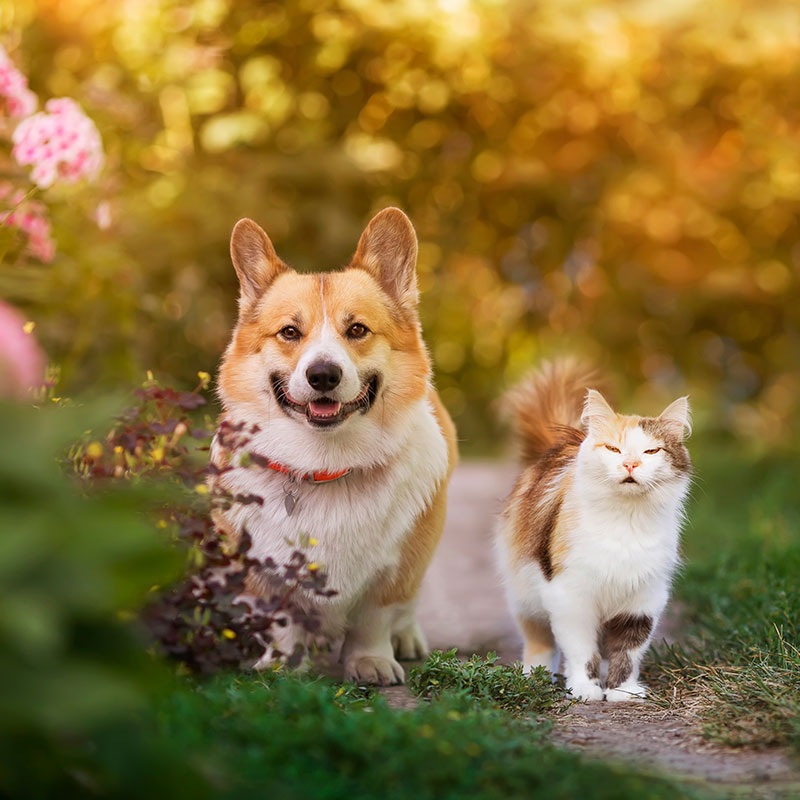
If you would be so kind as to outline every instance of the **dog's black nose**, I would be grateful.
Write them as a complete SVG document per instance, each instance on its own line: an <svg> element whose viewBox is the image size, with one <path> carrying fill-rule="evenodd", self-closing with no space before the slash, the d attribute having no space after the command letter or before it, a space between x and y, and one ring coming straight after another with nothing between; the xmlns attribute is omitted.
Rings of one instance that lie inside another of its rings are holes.
<svg viewBox="0 0 800 800"><path fill-rule="evenodd" d="M313 389L322 392L330 391L339 385L342 375L342 370L338 365L325 361L319 361L311 364L306 371L306 377L309 384Z"/></svg>

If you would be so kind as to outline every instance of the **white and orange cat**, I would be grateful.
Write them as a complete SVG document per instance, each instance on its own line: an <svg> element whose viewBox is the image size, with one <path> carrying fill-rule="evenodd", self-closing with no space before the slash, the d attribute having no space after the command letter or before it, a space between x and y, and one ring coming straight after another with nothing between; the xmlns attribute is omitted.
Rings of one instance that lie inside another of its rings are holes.
<svg viewBox="0 0 800 800"><path fill-rule="evenodd" d="M690 427L687 397L678 398L656 417L618 415L598 391L586 388L597 383L593 373L573 360L545 364L510 393L508 399L525 466L510 497L501 520L497 542L509 603L524 639L524 663L527 670L541 664L555 671L562 655L567 684L573 695L584 699L618 701L645 696L646 689L639 683L639 666L669 595L671 580L679 561L679 536L690 482L691 462L683 440Z"/></svg>

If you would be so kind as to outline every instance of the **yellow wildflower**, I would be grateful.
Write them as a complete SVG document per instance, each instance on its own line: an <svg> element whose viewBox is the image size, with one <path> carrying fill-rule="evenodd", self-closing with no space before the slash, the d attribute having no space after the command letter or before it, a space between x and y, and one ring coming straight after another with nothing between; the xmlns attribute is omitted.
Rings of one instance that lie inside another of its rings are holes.
<svg viewBox="0 0 800 800"><path fill-rule="evenodd" d="M89 459L93 460L97 460L101 458L104 452L103 447L101 443L97 441L93 441L87 446L86 451L86 455Z"/></svg>

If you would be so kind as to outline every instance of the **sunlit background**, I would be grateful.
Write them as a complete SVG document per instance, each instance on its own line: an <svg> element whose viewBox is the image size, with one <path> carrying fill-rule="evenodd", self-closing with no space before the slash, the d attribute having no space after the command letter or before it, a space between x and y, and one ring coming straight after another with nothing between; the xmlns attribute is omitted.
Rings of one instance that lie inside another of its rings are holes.
<svg viewBox="0 0 800 800"><path fill-rule="evenodd" d="M599 362L615 380L626 410L652 414L678 393L690 393L703 429L723 429L764 446L787 442L795 435L800 373L798 282L800 257L800 6L792 0L654 2L486 0L326 1L17 0L0 3L0 36L40 96L73 96L99 126L108 160L101 180L74 202L51 203L58 254L49 265L0 264L0 294L29 316L50 359L61 368L63 393L132 385L150 368L162 379L195 384L198 369L213 373L234 321L236 284L227 253L230 229L239 216L252 216L268 231L282 257L301 270L347 264L369 215L388 204L405 208L419 232L423 321L443 398L456 419L466 451L486 451L497 438L492 401L517 377L543 357L571 351Z"/></svg>

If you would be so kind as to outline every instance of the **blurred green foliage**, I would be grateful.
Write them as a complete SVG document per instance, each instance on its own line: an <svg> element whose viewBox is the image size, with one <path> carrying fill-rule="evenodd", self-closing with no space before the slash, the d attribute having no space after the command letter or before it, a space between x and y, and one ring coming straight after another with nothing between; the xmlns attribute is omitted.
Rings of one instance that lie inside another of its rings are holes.
<svg viewBox="0 0 800 800"><path fill-rule="evenodd" d="M265 226L283 257L299 268L329 268L347 263L369 214L390 203L404 207L418 228L424 323L442 393L468 445L491 443L495 429L490 405L501 389L541 356L570 349L605 364L618 379L631 409L651 414L678 392L690 391L703 423L756 439L782 441L794 430L800 386L798 211L800 207L800 83L797 79L799 9L794 0L708 0L692 3L501 0L313 0L280 2L145 0L5 0L2 30L39 95L73 95L99 124L109 158L104 187L81 203L110 201L112 225L100 231L75 201L53 209L60 256L49 269L0 267L1 292L28 309L53 359L63 364L67 390L138 377L145 367L190 383L197 369L213 370L234 320L236 285L227 254L228 233L238 217L249 215Z"/></svg>
<svg viewBox="0 0 800 800"><path fill-rule="evenodd" d="M361 701L343 704L341 693L324 680L309 681L286 676L268 682L260 679L221 676L192 693L177 693L160 710L160 738L193 753L209 778L212 798L270 797L276 800L373 798L434 800L538 798L578 798L603 800L703 798L705 793L661 777L650 775L550 747L546 741L547 723L537 717L515 718L451 691L412 710L391 710L381 696L364 708Z"/></svg>
<svg viewBox="0 0 800 800"><path fill-rule="evenodd" d="M168 674L144 652L144 639L130 626L135 613L154 584L175 577L179 557L170 551L166 539L149 523L142 509L162 496L125 487L81 495L75 481L64 476L57 459L90 419L85 411L49 408L42 411L3 404L0 415L0 586L0 792L3 796L49 797L124 789L128 779L142 769L157 768L162 784L176 786L178 774L166 749L155 750L145 719Z"/></svg>

